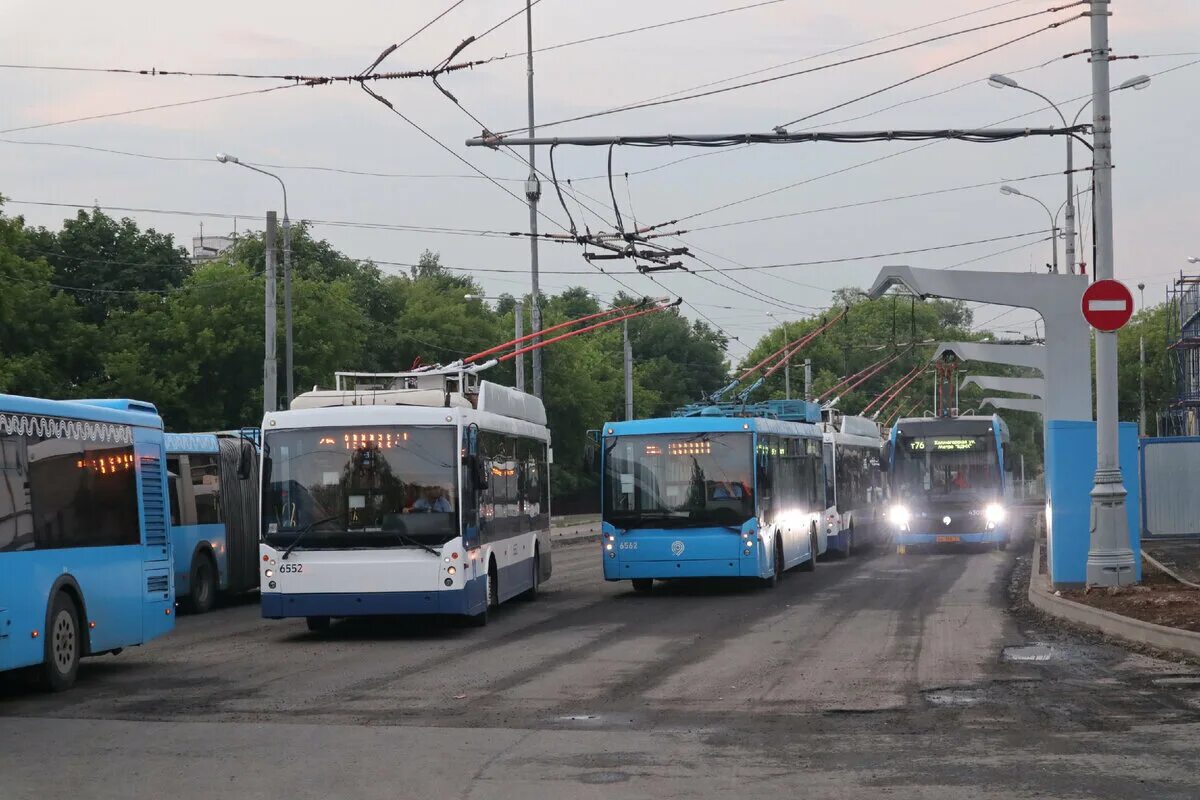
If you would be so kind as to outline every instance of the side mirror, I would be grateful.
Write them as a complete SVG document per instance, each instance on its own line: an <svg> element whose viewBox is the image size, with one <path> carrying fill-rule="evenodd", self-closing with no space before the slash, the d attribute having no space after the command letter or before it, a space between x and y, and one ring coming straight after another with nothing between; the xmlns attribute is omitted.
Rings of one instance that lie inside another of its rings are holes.
<svg viewBox="0 0 1200 800"><path fill-rule="evenodd" d="M1010 442L1002 442L1002 456L1004 464L1004 471L1012 473L1014 468L1012 450Z"/></svg>
<svg viewBox="0 0 1200 800"><path fill-rule="evenodd" d="M880 470L885 472L889 469L891 457L891 442L889 441L882 446L880 450L879 463Z"/></svg>
<svg viewBox="0 0 1200 800"><path fill-rule="evenodd" d="M601 465L600 458L600 448L594 444L590 443L585 446L584 457L584 466L585 470L594 475L599 474Z"/></svg>
<svg viewBox="0 0 1200 800"><path fill-rule="evenodd" d="M237 470L237 476L239 480L248 480L252 475L254 460L253 446L248 440L242 440L241 445Z"/></svg>

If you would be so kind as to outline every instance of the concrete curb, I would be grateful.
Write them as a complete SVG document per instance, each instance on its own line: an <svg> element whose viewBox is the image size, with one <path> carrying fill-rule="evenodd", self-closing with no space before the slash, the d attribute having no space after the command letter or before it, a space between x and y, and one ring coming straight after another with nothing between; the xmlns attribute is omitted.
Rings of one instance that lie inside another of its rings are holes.
<svg viewBox="0 0 1200 800"><path fill-rule="evenodd" d="M600 538L600 522L592 524L588 524L566 529L551 529L550 538L552 545L563 545Z"/></svg>
<svg viewBox="0 0 1200 800"><path fill-rule="evenodd" d="M1160 649L1177 651L1200 658L1200 633L1192 632L1146 622L1082 604L1054 594L1050 590L1040 569L1041 543L1037 542L1034 547L1028 594L1029 601L1037 608L1045 613L1098 631L1109 636Z"/></svg>

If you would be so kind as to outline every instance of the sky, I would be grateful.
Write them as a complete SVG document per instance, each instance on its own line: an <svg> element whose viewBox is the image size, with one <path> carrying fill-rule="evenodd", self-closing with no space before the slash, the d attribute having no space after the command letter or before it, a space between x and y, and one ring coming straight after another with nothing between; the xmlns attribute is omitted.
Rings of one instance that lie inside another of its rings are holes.
<svg viewBox="0 0 1200 800"><path fill-rule="evenodd" d="M277 183L214 158L221 151L269 168L287 183L290 215L350 256L409 264L431 249L450 267L471 270L490 295L527 292L529 240L476 233L529 230L523 197L526 153L464 146L478 132L523 128L526 114L525 26L523 13L463 49L455 61L510 56L440 78L457 105L424 78L372 84L411 124L350 84L298 87L91 120L69 120L283 86L287 81L210 77L152 76L15 68L19 65L343 76L363 71L386 46L404 41L452 5L452 9L391 54L378 70L422 70L443 61L459 43L521 10L519 0L359 0L336 9L315 2L167 4L123 0L61 7L50 25L44 3L1 0L0 190L7 212L50 227L94 204L190 243L193 237L262 228L265 209L283 210ZM620 289L685 298L684 314L709 321L733 338L728 353L736 361L773 325L819 313L839 287L869 287L884 265L1027 272L1043 270L1050 257L1048 212L1028 198L1000 194L1006 181L1055 211L1066 198L1064 140L1034 137L1005 143L811 143L723 148L615 148L612 192L624 218L643 225L667 222L698 258L687 266L724 272L638 274L629 261L585 262L575 244L541 243L542 291L581 285L607 298ZM982 127L1023 114L1008 126L1060 125L1054 111L1032 93L989 87L986 76L1002 72L1055 101L1071 119L1091 93L1087 22L1079 5L871 58L708 96L546 127L543 136L764 132L934 69L920 78L790 127L841 131ZM1045 10L1047 0L859 0L853 3L780 0L707 18L535 53L535 97L539 126L708 84L704 91L803 70ZM1166 286L1200 249L1196 234L1200 203L1193 135L1200 125L1200 4L1192 0L1115 0L1111 5L1112 83L1151 73L1147 89L1113 94L1115 274L1132 287L1144 281L1146 303L1162 301ZM756 0L541 0L532 9L535 48L751 5ZM567 206L580 228L613 230L605 148L559 147L553 156ZM1006 337L1036 333L1034 311L980 305L975 322ZM568 218L549 182L543 184L541 229L560 233ZM1087 148L1075 146L1076 167L1091 163ZM1088 227L1090 201L1080 202L1080 227ZM548 173L547 149L540 149L535 164ZM820 261L770 270L742 268ZM867 259L913 249L927 252Z"/></svg>

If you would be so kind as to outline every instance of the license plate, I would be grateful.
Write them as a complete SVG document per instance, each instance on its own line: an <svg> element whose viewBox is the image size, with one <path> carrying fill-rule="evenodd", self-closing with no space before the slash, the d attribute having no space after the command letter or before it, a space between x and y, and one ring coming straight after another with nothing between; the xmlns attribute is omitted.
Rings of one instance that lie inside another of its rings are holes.
<svg viewBox="0 0 1200 800"><path fill-rule="evenodd" d="M936 536L936 543L956 543L960 542L960 537L956 536Z"/></svg>

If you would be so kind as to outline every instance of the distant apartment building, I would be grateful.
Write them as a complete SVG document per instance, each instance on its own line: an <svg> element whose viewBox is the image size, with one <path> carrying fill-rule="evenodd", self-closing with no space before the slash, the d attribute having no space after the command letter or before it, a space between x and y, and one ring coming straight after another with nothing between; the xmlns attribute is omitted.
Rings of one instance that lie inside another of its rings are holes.
<svg viewBox="0 0 1200 800"><path fill-rule="evenodd" d="M202 263L216 258L232 246L237 241L233 237L225 236L206 236L202 235L192 238L192 255L191 259L193 263Z"/></svg>

